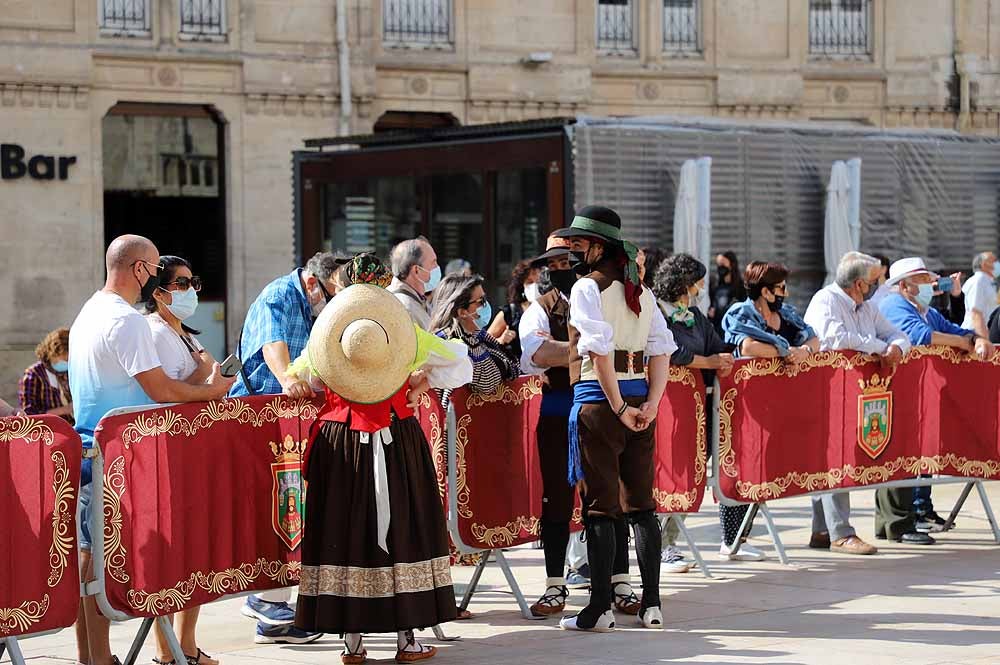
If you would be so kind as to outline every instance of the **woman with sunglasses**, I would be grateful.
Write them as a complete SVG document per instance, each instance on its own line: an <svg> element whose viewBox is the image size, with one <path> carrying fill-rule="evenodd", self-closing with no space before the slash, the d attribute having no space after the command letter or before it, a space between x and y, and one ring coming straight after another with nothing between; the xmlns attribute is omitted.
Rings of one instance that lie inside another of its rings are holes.
<svg viewBox="0 0 1000 665"><path fill-rule="evenodd" d="M507 346L514 337L514 331L509 329L497 340L487 331L492 319L492 307L486 298L482 276L466 277L460 274L453 274L445 277L435 291L435 305L431 320L430 330L441 337L458 339L467 345L473 366L473 381L471 388L477 392L487 394L495 392L502 382L516 379L520 374L519 358L515 357Z"/></svg>
<svg viewBox="0 0 1000 665"><path fill-rule="evenodd" d="M199 332L183 323L195 313L198 303L198 293L202 287L201 279L193 274L190 263L182 258L174 256L161 256L160 283L145 302L148 322L163 370L170 378L191 383L200 383L210 376L216 359L195 339ZM213 659L198 648L195 635L200 606L177 612L175 625L182 649L187 656L188 665L218 665L218 661ZM158 657L152 660L158 664L175 663L169 647L157 625Z"/></svg>

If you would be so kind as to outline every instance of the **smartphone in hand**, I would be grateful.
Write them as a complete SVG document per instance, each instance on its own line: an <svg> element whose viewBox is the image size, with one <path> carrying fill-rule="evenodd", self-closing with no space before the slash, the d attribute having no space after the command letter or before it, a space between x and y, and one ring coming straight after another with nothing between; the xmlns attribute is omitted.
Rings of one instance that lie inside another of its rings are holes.
<svg viewBox="0 0 1000 665"><path fill-rule="evenodd" d="M232 354L223 361L220 368L222 375L228 378L237 376L242 368L242 363L238 356Z"/></svg>

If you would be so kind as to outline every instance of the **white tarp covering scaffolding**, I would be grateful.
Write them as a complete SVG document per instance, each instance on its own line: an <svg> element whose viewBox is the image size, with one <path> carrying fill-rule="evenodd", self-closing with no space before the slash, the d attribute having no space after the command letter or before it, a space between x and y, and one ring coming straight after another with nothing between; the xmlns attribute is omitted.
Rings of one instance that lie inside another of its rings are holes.
<svg viewBox="0 0 1000 665"><path fill-rule="evenodd" d="M838 262L843 255L851 251L858 251L861 245L860 200L860 181L861 159L853 159L849 162L837 161L833 163L827 193L824 228L824 253L826 272L825 285L833 282Z"/></svg>
<svg viewBox="0 0 1000 665"><path fill-rule="evenodd" d="M673 245L673 253L685 252L695 257L707 267L711 267L711 212L710 208L711 190L711 158L703 157L696 160L686 160L682 166L674 210ZM709 305L707 282L706 287L702 289L698 305L702 312L707 312Z"/></svg>

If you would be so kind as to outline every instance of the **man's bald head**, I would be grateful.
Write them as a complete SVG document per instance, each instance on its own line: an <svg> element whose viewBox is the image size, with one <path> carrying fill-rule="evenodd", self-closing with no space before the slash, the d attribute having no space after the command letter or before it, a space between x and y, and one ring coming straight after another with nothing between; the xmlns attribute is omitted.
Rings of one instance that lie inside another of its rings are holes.
<svg viewBox="0 0 1000 665"><path fill-rule="evenodd" d="M129 234L117 237L111 243L106 254L106 267L109 274L126 270L137 261L145 261L155 264L159 262L159 252L153 243L148 239L142 236Z"/></svg>

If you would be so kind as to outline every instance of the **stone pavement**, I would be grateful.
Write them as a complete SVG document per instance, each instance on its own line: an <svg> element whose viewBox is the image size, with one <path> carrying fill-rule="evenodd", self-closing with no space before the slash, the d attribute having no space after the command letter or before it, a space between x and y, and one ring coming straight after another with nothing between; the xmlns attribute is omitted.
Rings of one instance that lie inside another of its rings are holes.
<svg viewBox="0 0 1000 665"><path fill-rule="evenodd" d="M753 542L773 556L761 564L718 561L719 530L716 509L709 496L702 511L687 522L715 577L708 580L695 570L683 575L664 575L662 581L666 630L654 632L634 627L630 619L619 616L619 630L611 634L583 634L560 631L554 621L523 621L497 567L489 567L471 607L476 619L447 625L446 631L463 639L442 645L435 663L539 665L625 663L763 663L786 665L831 663L862 664L1000 663L1000 549L995 544L975 491L958 521L958 529L939 536L938 546L918 547L877 541L881 553L873 557L852 557L808 549L810 514L808 498L777 502L772 510L793 565L785 567L776 561L763 525L754 530ZM266 663L339 663L340 640L331 636L306 646L262 646L252 643L254 623L239 616L239 598L205 607L199 628L203 648L227 665L262 665ZM75 663L73 631L21 643L29 663ZM509 552L509 558L530 603L544 588L541 550L525 548ZM853 492L853 521L863 539L873 541L873 491ZM371 661L393 662L395 636L381 635L366 638ZM137 622L113 626L112 642L123 656ZM936 486L933 499L942 513L954 503L959 486ZM462 590L473 569L457 566L452 572ZM987 484L993 504L1000 509L1000 484ZM571 605L581 608L587 601L583 591L571 596ZM139 663L151 662L150 639ZM631 567L638 588L637 568Z"/></svg>

